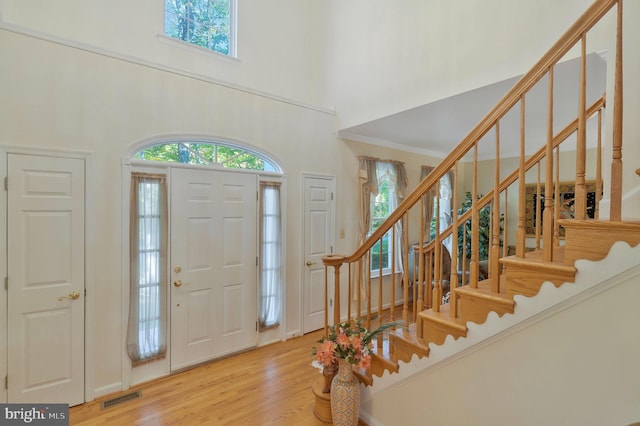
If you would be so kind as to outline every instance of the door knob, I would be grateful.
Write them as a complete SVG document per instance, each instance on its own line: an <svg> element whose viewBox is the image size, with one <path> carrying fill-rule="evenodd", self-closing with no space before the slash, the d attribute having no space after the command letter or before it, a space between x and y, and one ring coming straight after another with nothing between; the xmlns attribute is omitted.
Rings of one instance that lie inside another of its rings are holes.
<svg viewBox="0 0 640 426"><path fill-rule="evenodd" d="M306 266L310 266L316 264L316 262L307 261L306 264Z"/></svg>
<svg viewBox="0 0 640 426"><path fill-rule="evenodd" d="M79 298L80 297L80 293L76 291L70 292L68 296L63 296L58 298L59 301L63 301L64 299L75 300Z"/></svg>
<svg viewBox="0 0 640 426"><path fill-rule="evenodd" d="M180 287L182 285L182 281L181 280L177 280L173 282L173 285L176 287Z"/></svg>

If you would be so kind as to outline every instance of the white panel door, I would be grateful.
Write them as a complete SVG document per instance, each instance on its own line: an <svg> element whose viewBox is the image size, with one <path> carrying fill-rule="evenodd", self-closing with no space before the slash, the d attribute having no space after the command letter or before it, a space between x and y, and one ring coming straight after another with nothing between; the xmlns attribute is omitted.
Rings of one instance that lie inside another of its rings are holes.
<svg viewBox="0 0 640 426"><path fill-rule="evenodd" d="M84 159L77 159L8 154L7 224L8 266L8 400L12 403L66 403L76 405L84 402L84 292L85 288L84 255Z"/></svg>
<svg viewBox="0 0 640 426"><path fill-rule="evenodd" d="M324 327L325 311L325 269L322 263L322 256L332 253L334 229L333 219L334 215L334 203L333 199L334 187L334 178L304 176L304 264L303 303L303 332L307 333Z"/></svg>
<svg viewBox="0 0 640 426"><path fill-rule="evenodd" d="M257 345L257 271L256 267L257 245L257 197L256 176L232 172L185 169L172 169L171 181L171 369L176 370Z"/></svg>

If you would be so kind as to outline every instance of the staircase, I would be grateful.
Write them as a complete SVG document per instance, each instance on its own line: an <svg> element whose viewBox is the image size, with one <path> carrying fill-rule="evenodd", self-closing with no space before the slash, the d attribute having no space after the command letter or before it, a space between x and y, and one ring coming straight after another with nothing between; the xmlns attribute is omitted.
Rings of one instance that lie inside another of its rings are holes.
<svg viewBox="0 0 640 426"><path fill-rule="evenodd" d="M375 387L375 378L400 372L412 360L429 357L434 348L467 338L471 324L482 327L489 317L517 313L519 297L536 298L541 288L549 283L557 288L571 286L579 272L579 260L601 261L618 241L633 247L640 245L640 221L622 220L622 8L620 0L596 0L584 14L430 174L408 195L382 225L351 255L332 255L323 259L327 272L327 285L333 285L336 297L333 318L324 325L362 317L372 329L386 318L402 318L405 324L378 340L371 368L356 372L363 384ZM610 11L617 15L614 91L595 99L586 99L586 34ZM576 47L582 53L577 117L558 132L553 122L554 68L568 52ZM426 198L433 196L435 207L440 203L439 181L449 173L456 183L462 176L458 171L462 163L473 170L473 181L465 185L472 196L472 207L459 212L460 185L453 185L451 223L436 227L435 235L427 235L429 218ZM546 141L526 141L525 126L542 124L528 122L525 114L527 94L540 83L547 86L549 97ZM503 170L500 159L500 124L509 112L520 117L521 136L518 166L512 170ZM396 270L393 265L391 278L370 277L371 250L382 247L382 238L389 233L394 243L399 228L401 244L389 244L392 260L399 251L404 263ZM575 166L572 218L560 218L560 208L560 170ZM479 176L478 145L492 142L496 152L492 176ZM489 252L488 259L480 259L480 211L490 211L489 242L482 252ZM608 139L612 153L611 159L603 159L602 122L605 113L612 116L613 132ZM450 275L442 272L442 243L452 236ZM559 154L564 142L572 136L576 139L575 156L568 161ZM587 139L598 141L595 160L587 162ZM609 212L600 212L604 185L608 185ZM534 186L535 212L527 202L527 189ZM493 181L493 186L482 195L478 188L479 182ZM588 134L589 120L598 121L596 134ZM610 174L603 176L602 161L611 161ZM408 265L409 252L414 253L415 265ZM488 264L488 274L481 274L480 264ZM403 290L399 298L395 293L397 285ZM388 300L388 316L382 302ZM443 279L445 275L451 278L447 286ZM471 247L467 249L467 228ZM460 234L465 236L462 244L458 243ZM443 298L448 287L450 291L448 299ZM463 286L459 280L468 276Z"/></svg>
<svg viewBox="0 0 640 426"><path fill-rule="evenodd" d="M469 322L480 324L485 322L489 313L493 312L501 317L506 313L513 314L516 308L515 295L535 297L544 283L549 282L556 287L573 283L577 270L574 262L579 259L585 259L597 261L605 258L616 241L623 241L633 247L640 245L640 222L579 221L575 220L564 220L561 224L572 231L566 234L566 246L558 248L558 256L552 261L544 261L540 250L527 253L523 259L512 255L501 259L502 273L499 278L503 290L498 293L492 292L490 280L481 281L476 288L466 285L452 289L459 304L459 315L452 318L450 314L450 304L443 304L438 313L429 308L419 313L417 324L411 324L406 328L396 330L389 334L389 352L381 354L381 358L392 359L395 363L393 368L382 368L391 371L398 371L400 361L409 362L415 354L420 358L429 356L429 344L442 345L449 335L455 339L467 336ZM372 374L380 376L380 368L373 367ZM594 234L610 238L594 238Z"/></svg>

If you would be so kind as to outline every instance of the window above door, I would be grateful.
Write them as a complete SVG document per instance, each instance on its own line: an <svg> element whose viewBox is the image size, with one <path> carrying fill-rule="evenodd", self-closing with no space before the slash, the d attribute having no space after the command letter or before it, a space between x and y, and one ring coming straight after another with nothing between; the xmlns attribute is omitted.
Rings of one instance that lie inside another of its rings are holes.
<svg viewBox="0 0 640 426"><path fill-rule="evenodd" d="M133 155L133 159L178 163L198 165L216 165L227 168L254 170L278 173L282 173L282 169L272 160L263 154L238 145L214 141L198 140L182 141L168 141L145 146Z"/></svg>
<svg viewBox="0 0 640 426"><path fill-rule="evenodd" d="M165 35L212 51L232 57L236 57L236 39L235 35L236 11L236 0L165 0Z"/></svg>

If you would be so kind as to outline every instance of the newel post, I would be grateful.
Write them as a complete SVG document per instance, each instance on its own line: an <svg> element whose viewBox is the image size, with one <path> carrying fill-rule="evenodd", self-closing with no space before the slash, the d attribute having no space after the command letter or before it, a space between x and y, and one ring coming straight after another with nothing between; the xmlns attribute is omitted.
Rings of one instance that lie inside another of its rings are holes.
<svg viewBox="0 0 640 426"><path fill-rule="evenodd" d="M322 261L325 266L325 323L324 327L326 336L328 332L328 309L329 305L328 294L328 267L334 267L334 314L333 325L340 323L340 268L344 262L345 257L341 255L328 255L322 257Z"/></svg>

